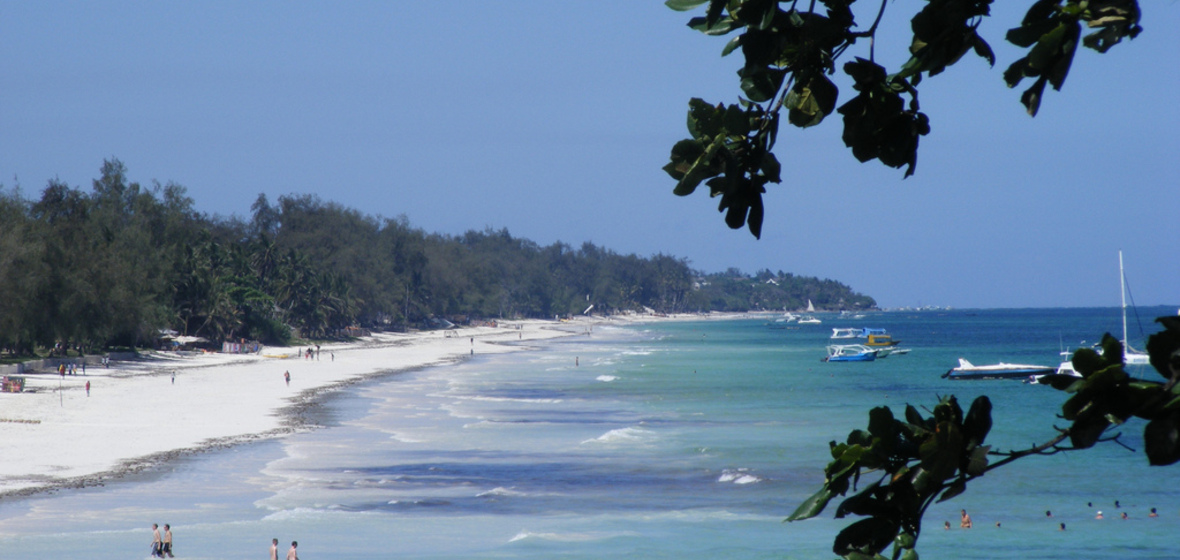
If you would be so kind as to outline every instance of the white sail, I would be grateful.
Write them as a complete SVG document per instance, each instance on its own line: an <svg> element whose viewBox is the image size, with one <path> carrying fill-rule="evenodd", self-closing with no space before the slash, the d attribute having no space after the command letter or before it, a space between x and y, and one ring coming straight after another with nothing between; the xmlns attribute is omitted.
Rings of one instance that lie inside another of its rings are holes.
<svg viewBox="0 0 1180 560"><path fill-rule="evenodd" d="M1149 355L1144 352L1134 350L1129 344L1127 332L1126 303L1126 296L1125 277L1122 253L1120 249L1119 254L1120 276L1120 290L1122 314L1122 342L1124 349L1124 360L1127 365L1139 365L1150 364Z"/></svg>

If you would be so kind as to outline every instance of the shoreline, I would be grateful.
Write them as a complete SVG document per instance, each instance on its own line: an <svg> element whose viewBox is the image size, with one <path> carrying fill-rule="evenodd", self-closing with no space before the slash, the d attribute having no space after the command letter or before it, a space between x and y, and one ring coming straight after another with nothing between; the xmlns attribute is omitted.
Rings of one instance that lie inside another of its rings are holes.
<svg viewBox="0 0 1180 560"><path fill-rule="evenodd" d="M112 363L110 368L88 368L85 375L27 374L25 393L0 393L0 453L6 458L0 465L0 500L17 499L61 490L91 488L151 470L178 458L319 428L306 412L326 397L348 387L374 378L457 363L475 354L497 354L530 350L528 342L554 339L581 334L579 327L606 323L592 318L570 323L530 320L509 323L512 327L467 327L452 330L405 333L380 333L351 342L322 345L318 360L297 357L299 348L266 348L253 355L208 354L182 357L168 352L152 352L145 359ZM292 372L289 386L283 379L284 371ZM288 357L266 357L277 352Z"/></svg>
<svg viewBox="0 0 1180 560"><path fill-rule="evenodd" d="M299 347L266 347L256 354L181 355L157 351L140 360L113 363L111 368L88 368L86 375L26 374L26 393L0 393L0 453L6 458L0 465L0 502L63 490L101 487L110 482L151 471L177 459L219 449L277 438L322 426L308 418L308 410L339 391L375 378L459 363L474 356L535 350L529 343L587 334L594 326L676 320L704 320L741 317L748 314L685 314L668 316L643 315L577 318L570 321L528 320L505 322L495 328L486 326L407 333L380 333L350 342L322 345L318 359L302 359ZM283 376L285 371L292 372L289 386ZM84 384L91 383L89 396Z"/></svg>

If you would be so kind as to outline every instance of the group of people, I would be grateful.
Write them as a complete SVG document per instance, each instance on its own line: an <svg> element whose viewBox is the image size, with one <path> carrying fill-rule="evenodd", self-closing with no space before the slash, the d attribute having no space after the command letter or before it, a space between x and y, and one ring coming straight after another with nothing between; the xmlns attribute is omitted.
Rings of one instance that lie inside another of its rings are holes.
<svg viewBox="0 0 1180 560"><path fill-rule="evenodd" d="M963 508L960 513L960 527L964 529L970 529L973 525L971 518ZM1151 507L1147 517L1152 518L1158 518L1159 514L1156 507ZM1098 510L1095 519L1101 520L1105 518L1102 511ZM1120 515L1121 519L1127 520L1129 517L1128 512L1124 511ZM1048 518L1054 518L1053 514L1051 510L1047 510L1044 515ZM1063 522L1059 524L1059 530L1066 531L1066 524ZM944 529L951 529L950 521L944 521ZM1116 508L1122 508L1120 503L1117 499L1114 503ZM1093 508L1092 501L1086 505ZM999 527L1001 523L997 522L995 526Z"/></svg>
<svg viewBox="0 0 1180 560"><path fill-rule="evenodd" d="M298 560L297 549L298 544L297 541L292 541L291 545L286 555L285 560ZM278 556L278 549L279 547L277 538L272 539L272 544L270 548L270 553L269 560L280 560Z"/></svg>
<svg viewBox="0 0 1180 560"><path fill-rule="evenodd" d="M162 535L157 524L152 523L153 539L151 550L151 557L156 558L173 558L172 548L173 540L170 525L164 524L164 531ZM298 560L297 549L298 545L297 541L292 541L291 545L283 559L279 559L279 540L274 538L271 545L269 559L272 560Z"/></svg>
<svg viewBox="0 0 1180 560"><path fill-rule="evenodd" d="M157 524L152 523L153 539L151 550L151 556L161 558L173 558L172 547L173 539L169 524L164 524L164 532L162 537Z"/></svg>
<svg viewBox="0 0 1180 560"><path fill-rule="evenodd" d="M78 368L78 364L74 363L67 364L65 363L61 363L58 368L58 372L60 376L71 375L77 375ZM83 361L82 366L83 375L85 373L85 364Z"/></svg>

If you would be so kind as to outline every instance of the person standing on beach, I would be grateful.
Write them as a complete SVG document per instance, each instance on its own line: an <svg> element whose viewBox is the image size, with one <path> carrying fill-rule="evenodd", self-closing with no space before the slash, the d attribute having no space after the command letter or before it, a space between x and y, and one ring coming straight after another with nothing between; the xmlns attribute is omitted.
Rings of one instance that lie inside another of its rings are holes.
<svg viewBox="0 0 1180 560"><path fill-rule="evenodd" d="M90 381L86 381L85 386L87 397L91 396L90 395Z"/></svg>
<svg viewBox="0 0 1180 560"><path fill-rule="evenodd" d="M289 370L284 372L284 376L286 383L286 384L289 388L290 382L290 375Z"/></svg>
<svg viewBox="0 0 1180 560"><path fill-rule="evenodd" d="M157 524L153 523L152 525L153 535L153 540L151 550L151 557L162 557L161 547L162 543L161 536Z"/></svg>
<svg viewBox="0 0 1180 560"><path fill-rule="evenodd" d="M164 528L165 530L163 537L160 557L162 558L166 555L170 558L174 557L172 553L172 535L169 524L165 524Z"/></svg>
<svg viewBox="0 0 1180 560"><path fill-rule="evenodd" d="M292 541L291 547L288 551L286 556L286 560L298 560L297 550L297 545L298 545L297 541Z"/></svg>
<svg viewBox="0 0 1180 560"><path fill-rule="evenodd" d="M270 551L269 560L279 560L277 554L278 556L278 539L273 537Z"/></svg>

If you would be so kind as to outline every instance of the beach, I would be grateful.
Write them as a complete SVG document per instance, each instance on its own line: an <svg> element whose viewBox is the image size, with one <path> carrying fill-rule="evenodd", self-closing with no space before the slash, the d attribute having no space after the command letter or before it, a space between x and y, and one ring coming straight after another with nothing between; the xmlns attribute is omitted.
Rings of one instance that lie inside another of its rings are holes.
<svg viewBox="0 0 1180 560"><path fill-rule="evenodd" d="M585 333L598 320L587 318L568 322L530 320L476 327L406 333L380 333L352 342L320 345L318 355L309 360L301 353L308 347L266 348L256 354L149 352L136 361L112 361L109 368L90 366L66 377L53 373L27 374L24 393L0 393L0 497L30 494L58 488L95 486L157 465L179 455L260 439L276 437L311 428L302 417L301 409L327 393L373 376L457 362L474 355L494 354L524 350L527 342Z"/></svg>
<svg viewBox="0 0 1180 560"><path fill-rule="evenodd" d="M1064 394L1049 388L1010 380L954 381L940 377L957 359L1048 363L1057 358L1059 339L1076 341L1119 326L1118 308L874 313L859 324L885 328L914 352L868 363L822 363L833 327L858 324L828 314L821 325L775 328L773 315L654 317L525 322L450 331L376 335L345 344L323 345L318 360L297 357L301 348L265 349L258 356L156 354L84 376L30 375L32 393L2 396L3 492L0 502L0 559L46 560L84 551L96 560L146 557L153 523L172 524L178 558L232 560L262 557L273 538L298 541L307 558L532 559L555 558L831 558L832 538L853 520L834 518L834 506L812 520L783 524L783 520L822 484L830 443L867 423L867 410L885 403L899 415L907 404L923 408L951 393L963 404L986 392L994 403L993 449L1019 449L1053 436ZM1170 469L1150 467L1142 455L1141 425L1127 424L1118 445L1020 460L973 483L967 493L928 510L920 547L925 556L976 559L1171 558L1180 502ZM970 512L975 529L958 529L959 509Z"/></svg>

